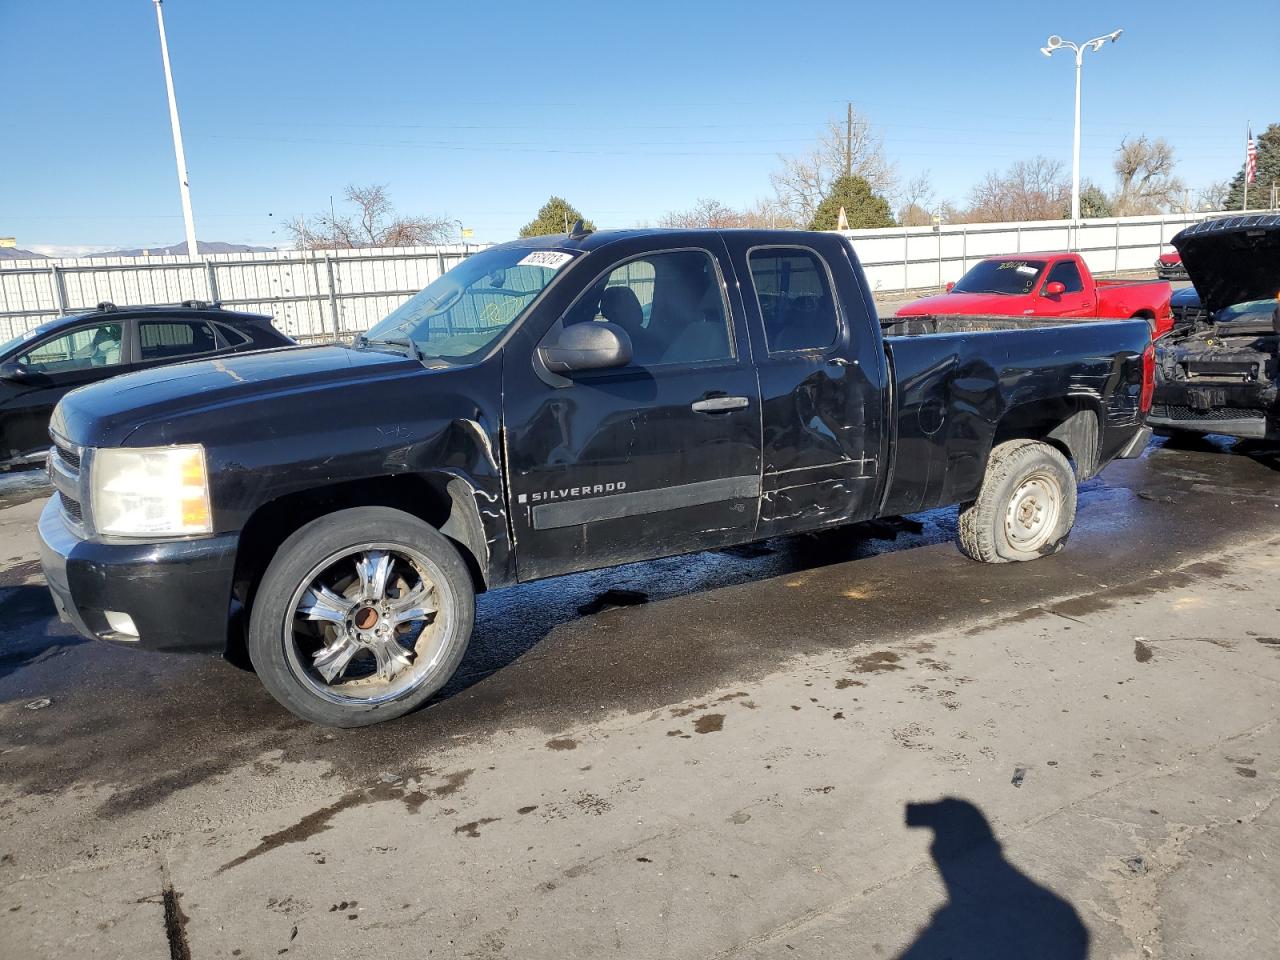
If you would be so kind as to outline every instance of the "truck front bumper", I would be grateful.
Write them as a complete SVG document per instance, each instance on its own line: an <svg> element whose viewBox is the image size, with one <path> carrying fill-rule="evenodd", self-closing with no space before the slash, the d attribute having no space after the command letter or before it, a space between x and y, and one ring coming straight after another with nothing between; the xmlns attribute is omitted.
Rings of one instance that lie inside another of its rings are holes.
<svg viewBox="0 0 1280 960"><path fill-rule="evenodd" d="M227 534L193 540L145 542L99 542L77 538L63 519L58 495L45 506L39 521L42 568L60 617L85 637L154 650L223 652L227 647L229 616L238 534Z"/></svg>

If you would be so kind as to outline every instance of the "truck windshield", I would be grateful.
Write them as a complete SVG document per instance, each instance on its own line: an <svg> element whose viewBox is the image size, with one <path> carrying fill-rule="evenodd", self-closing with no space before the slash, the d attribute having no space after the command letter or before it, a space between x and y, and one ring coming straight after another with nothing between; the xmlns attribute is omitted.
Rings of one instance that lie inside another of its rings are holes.
<svg viewBox="0 0 1280 960"><path fill-rule="evenodd" d="M364 345L412 346L419 358L457 362L474 360L515 322L562 268L566 268L576 253L552 250L502 247L472 255L414 296L369 330L358 342Z"/></svg>
<svg viewBox="0 0 1280 960"><path fill-rule="evenodd" d="M953 287L954 292L1026 295L1034 289L1047 263L1042 260L1012 259L984 260L967 272Z"/></svg>

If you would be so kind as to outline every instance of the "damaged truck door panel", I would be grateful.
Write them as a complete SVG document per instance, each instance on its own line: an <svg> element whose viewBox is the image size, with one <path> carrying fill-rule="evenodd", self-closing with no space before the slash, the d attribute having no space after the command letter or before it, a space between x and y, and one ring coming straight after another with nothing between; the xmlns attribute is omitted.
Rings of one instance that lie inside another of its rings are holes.
<svg viewBox="0 0 1280 960"><path fill-rule="evenodd" d="M1183 431L1269 439L1280 437L1278 386L1280 379L1280 215L1248 215L1209 220L1185 229L1172 239L1197 293L1199 309L1185 310L1172 332L1157 341L1157 382L1151 424L1164 432Z"/></svg>
<svg viewBox="0 0 1280 960"><path fill-rule="evenodd" d="M426 288L351 345L271 351L129 375L67 395L53 415L50 470L57 492L40 518L45 572L60 612L85 636L151 649L222 651L244 645L265 686L289 710L318 723L352 727L402 715L445 685L466 652L478 592L545 577L960 503L960 549L983 562L1030 560L1061 550L1074 521L1076 484L1116 457L1138 455L1150 435L1143 422L1154 384L1149 326L1144 320L1071 324L1004 317L879 319L853 248L836 234L783 231L635 231L537 237L482 250Z"/></svg>

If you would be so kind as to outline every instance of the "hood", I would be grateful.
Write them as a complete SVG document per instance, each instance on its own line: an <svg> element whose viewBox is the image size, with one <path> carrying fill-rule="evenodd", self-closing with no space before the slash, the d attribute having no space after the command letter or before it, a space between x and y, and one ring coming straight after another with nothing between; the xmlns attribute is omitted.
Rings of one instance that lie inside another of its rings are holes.
<svg viewBox="0 0 1280 960"><path fill-rule="evenodd" d="M900 308L897 312L896 316L906 316L990 314L999 315L1010 309L1018 301L1018 316L1025 306L1020 296L985 293L970 293L953 291L916 300Z"/></svg>
<svg viewBox="0 0 1280 960"><path fill-rule="evenodd" d="M117 446L141 424L160 419L172 420L186 414L248 403L264 403L285 393L340 389L349 385L410 372L427 373L420 363L399 354L332 346L292 347L230 355L213 359L159 367L110 379L69 392L56 407L52 428L73 442L85 446Z"/></svg>
<svg viewBox="0 0 1280 960"><path fill-rule="evenodd" d="M1165 264L1176 264L1181 262L1181 254L1174 252L1176 253L1166 253L1159 255L1158 262Z"/></svg>
<svg viewBox="0 0 1280 960"><path fill-rule="evenodd" d="M1171 297L1170 304L1173 309L1183 308L1198 309L1201 305L1198 292L1194 286L1188 286L1174 291Z"/></svg>
<svg viewBox="0 0 1280 960"><path fill-rule="evenodd" d="M1182 231L1173 238L1172 243L1177 249L1205 308L1212 314L1236 303L1276 298L1280 291L1280 215L1250 215L1204 221Z"/></svg>

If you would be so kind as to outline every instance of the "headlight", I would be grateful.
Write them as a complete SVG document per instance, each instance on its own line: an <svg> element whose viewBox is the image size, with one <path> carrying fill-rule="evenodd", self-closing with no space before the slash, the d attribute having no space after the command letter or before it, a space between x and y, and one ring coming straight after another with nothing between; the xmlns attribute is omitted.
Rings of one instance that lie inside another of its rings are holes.
<svg viewBox="0 0 1280 960"><path fill-rule="evenodd" d="M132 537L155 535L176 536L212 533L212 524L204 449L197 445L151 448L102 448L94 451L90 470L93 526L102 534Z"/></svg>

